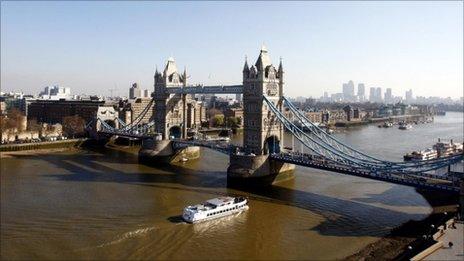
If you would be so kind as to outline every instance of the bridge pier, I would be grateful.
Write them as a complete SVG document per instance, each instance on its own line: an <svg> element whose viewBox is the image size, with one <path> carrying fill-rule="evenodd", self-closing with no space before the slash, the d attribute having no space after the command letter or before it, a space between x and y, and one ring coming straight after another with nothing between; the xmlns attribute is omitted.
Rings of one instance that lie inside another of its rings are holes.
<svg viewBox="0 0 464 261"><path fill-rule="evenodd" d="M150 164L158 165L162 165L191 160L198 159L200 156L200 147L195 146L191 147L179 148L178 149L174 148L172 140L155 140L152 138L146 138L142 140L142 146L139 152L139 161Z"/></svg>
<svg viewBox="0 0 464 261"><path fill-rule="evenodd" d="M228 186L260 186L269 185L294 178L293 172L295 168L295 165L273 160L267 155L246 155L230 154L230 163L227 172Z"/></svg>

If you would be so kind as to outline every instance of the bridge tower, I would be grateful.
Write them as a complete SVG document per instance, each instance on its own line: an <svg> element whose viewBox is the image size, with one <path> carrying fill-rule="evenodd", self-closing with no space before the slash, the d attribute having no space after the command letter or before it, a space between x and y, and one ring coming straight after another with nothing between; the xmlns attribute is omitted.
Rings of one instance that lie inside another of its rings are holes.
<svg viewBox="0 0 464 261"><path fill-rule="evenodd" d="M173 145L171 138L187 138L187 127L193 127L191 121L188 116L192 114L192 105L195 102L190 94L172 93L166 92L170 88L179 88L187 86L187 74L186 70L181 74L178 72L176 64L173 58L169 58L162 73L156 69L154 77L154 100L155 104L154 109L155 127L155 131L162 136L148 137L142 141L142 147L139 152L139 160L152 164L162 164L183 161L186 159L197 159L200 155L200 147L192 147L176 149Z"/></svg>
<svg viewBox="0 0 464 261"><path fill-rule="evenodd" d="M277 120L263 100L263 95L272 102L281 110L282 108L283 84L283 68L281 60L278 69L273 66L266 47L262 46L259 56L255 64L250 67L246 60L243 70L243 93L244 115L244 127L243 144L246 150L257 155L263 155L274 152L279 152L282 146L283 136L283 125Z"/></svg>
<svg viewBox="0 0 464 261"><path fill-rule="evenodd" d="M186 138L187 126L186 120L187 112L186 114L187 103L193 102L191 95L179 94L170 94L166 93L166 88L172 88L185 87L187 84L187 75L186 70L181 74L178 72L176 64L173 58L169 58L163 72L161 73L156 69L154 77L154 94L155 104L154 108L155 122L155 131L161 134L163 139L169 139L170 137L181 138Z"/></svg>
<svg viewBox="0 0 464 261"><path fill-rule="evenodd" d="M264 96L275 105L282 112L282 107L283 87L284 83L283 78L284 73L281 60L278 69L273 66L267 50L263 45L260 51L259 56L255 64L250 67L246 60L243 70L243 93L244 115L244 128L243 141L244 153L234 153L230 155L230 160L227 172L228 181L228 185L235 186L259 186L272 184L276 182L293 178L294 165L273 160L269 155L274 152L279 153L283 144L283 127L263 99Z"/></svg>

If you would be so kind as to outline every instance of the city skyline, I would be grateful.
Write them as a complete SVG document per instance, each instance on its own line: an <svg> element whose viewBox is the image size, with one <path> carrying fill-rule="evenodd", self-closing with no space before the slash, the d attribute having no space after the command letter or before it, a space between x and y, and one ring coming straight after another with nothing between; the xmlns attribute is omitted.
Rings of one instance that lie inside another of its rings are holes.
<svg viewBox="0 0 464 261"><path fill-rule="evenodd" d="M168 57L173 55L181 69L186 66L191 84L241 84L241 69L245 55L252 64L261 45L265 43L274 58L273 63L278 64L277 57L282 56L286 74L287 94L294 97L300 95L318 97L325 91L331 93L339 92L341 83L349 79L366 84L366 92L371 87L391 88L402 95L411 88L416 96L462 97L462 11L462 3L351 3L337 4L316 2L283 4L279 3L241 3L232 5L228 3L170 3L146 2L135 5L128 3L25 3L2 2L1 91L23 91L27 93L39 93L45 86L57 84L71 87L74 93L109 95L111 89L116 89L113 95L126 95L131 84L137 81L143 89L152 89L155 66L162 68ZM336 21L327 18L334 16Z"/></svg>

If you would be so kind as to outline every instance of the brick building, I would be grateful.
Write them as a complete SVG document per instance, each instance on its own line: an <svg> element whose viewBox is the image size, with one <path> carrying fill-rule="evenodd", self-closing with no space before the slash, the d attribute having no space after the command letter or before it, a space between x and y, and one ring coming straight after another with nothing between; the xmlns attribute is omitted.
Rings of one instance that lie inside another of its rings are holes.
<svg viewBox="0 0 464 261"><path fill-rule="evenodd" d="M97 113L99 107L105 105L105 101L93 100L36 100L31 102L28 106L28 112L27 119L29 120L36 119L40 123L46 123L50 124L61 123L64 117L77 115L83 118L87 122L93 119Z"/></svg>

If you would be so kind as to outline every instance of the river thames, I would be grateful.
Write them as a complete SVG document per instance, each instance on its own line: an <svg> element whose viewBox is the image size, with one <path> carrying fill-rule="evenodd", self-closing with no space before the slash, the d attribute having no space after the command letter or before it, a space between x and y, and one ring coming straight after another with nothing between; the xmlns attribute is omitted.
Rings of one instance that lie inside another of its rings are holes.
<svg viewBox="0 0 464 261"><path fill-rule="evenodd" d="M411 220L424 219L433 209L414 188L302 167L295 168L295 179L257 190L247 191L227 188L226 170L228 163L228 156L206 149L201 149L201 159L162 169L138 164L137 147L123 151L110 149L100 151L74 150L35 155L26 153L1 158L1 259L245 259L333 259L346 257L384 236L393 228ZM440 138L463 142L463 113L448 112L446 116L436 116L434 123L414 125L414 129L404 131L393 128L378 128L375 124L346 129L334 134L342 140L367 153L390 160L400 161L404 153L430 147ZM244 195L250 198L250 210L233 216L194 225L183 223L179 216L186 205L198 203L221 195ZM240 140L241 136L235 136L234 141ZM291 139L285 139L286 146Z"/></svg>

